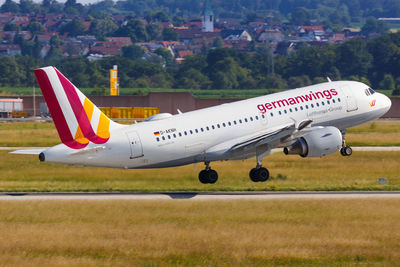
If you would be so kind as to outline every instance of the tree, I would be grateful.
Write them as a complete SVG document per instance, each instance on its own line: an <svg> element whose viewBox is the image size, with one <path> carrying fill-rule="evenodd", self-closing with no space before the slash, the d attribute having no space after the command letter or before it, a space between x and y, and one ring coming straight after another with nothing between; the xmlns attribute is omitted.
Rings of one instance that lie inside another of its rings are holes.
<svg viewBox="0 0 400 267"><path fill-rule="evenodd" d="M395 82L393 76L389 74L385 74L387 75L384 75L384 78L381 82L379 86L380 86L380 89L387 90L395 90Z"/></svg>
<svg viewBox="0 0 400 267"><path fill-rule="evenodd" d="M94 35L95 35L98 40L103 40L105 37L110 36L118 29L118 26L110 19L105 19L103 20L96 20L92 21L91 26L90 24L89 32Z"/></svg>
<svg viewBox="0 0 400 267"><path fill-rule="evenodd" d="M35 35L40 34L44 32L44 28L41 23L35 21L31 21L27 27L27 29L32 33L30 34Z"/></svg>
<svg viewBox="0 0 400 267"><path fill-rule="evenodd" d="M214 39L213 43L213 47L220 48L222 48L224 45L223 39L219 36L218 36Z"/></svg>
<svg viewBox="0 0 400 267"><path fill-rule="evenodd" d="M155 53L159 55L164 59L166 64L168 65L172 63L173 61L173 56L170 50L164 47L161 47L157 49L156 48Z"/></svg>
<svg viewBox="0 0 400 267"><path fill-rule="evenodd" d="M1 7L1 12L7 12L18 13L19 11L19 5L13 1L11 0L6 0L2 6Z"/></svg>
<svg viewBox="0 0 400 267"><path fill-rule="evenodd" d="M130 59L135 60L139 59L143 56L144 52L142 48L142 47L135 45L128 45L130 46L126 46L122 47L122 56Z"/></svg>
<svg viewBox="0 0 400 267"><path fill-rule="evenodd" d="M346 77L347 76L356 75L364 77L367 76L368 72L372 65L372 55L368 51L365 41L360 39L353 39L337 47L337 66L341 74Z"/></svg>
<svg viewBox="0 0 400 267"><path fill-rule="evenodd" d="M117 30L115 34L118 36L128 36L131 38L132 42L141 42L148 41L149 39L145 26L142 20L135 18L129 20L127 24L121 27Z"/></svg>
<svg viewBox="0 0 400 267"><path fill-rule="evenodd" d="M19 3L20 10L21 12L26 14L27 13L35 13L37 12L39 8L38 4L35 3L31 0L20 0L20 5Z"/></svg>
<svg viewBox="0 0 400 267"><path fill-rule="evenodd" d="M290 19L291 24L296 25L308 25L311 17L311 15L310 11L305 8L301 7L297 7L291 15L291 21Z"/></svg>
<svg viewBox="0 0 400 267"><path fill-rule="evenodd" d="M386 34L389 30L389 29L386 23L382 21L378 21L378 20L372 17L371 17L367 19L366 22L362 28L362 32L365 34L376 33L382 34Z"/></svg>
<svg viewBox="0 0 400 267"><path fill-rule="evenodd" d="M20 31L20 27L17 25L13 23L9 22L4 26L3 30L6 31Z"/></svg>
<svg viewBox="0 0 400 267"><path fill-rule="evenodd" d="M69 22L61 28L60 33L62 36L64 33L68 33L68 36L72 36L83 35L85 32L86 27L81 20L77 19L75 19Z"/></svg>
<svg viewBox="0 0 400 267"><path fill-rule="evenodd" d="M162 36L164 41L178 41L178 33L176 32L171 28L164 28L162 32Z"/></svg>
<svg viewBox="0 0 400 267"><path fill-rule="evenodd" d="M149 36L149 39L152 40L157 40L157 41L162 39L162 28L160 24L158 23L152 23L147 25L146 30Z"/></svg>

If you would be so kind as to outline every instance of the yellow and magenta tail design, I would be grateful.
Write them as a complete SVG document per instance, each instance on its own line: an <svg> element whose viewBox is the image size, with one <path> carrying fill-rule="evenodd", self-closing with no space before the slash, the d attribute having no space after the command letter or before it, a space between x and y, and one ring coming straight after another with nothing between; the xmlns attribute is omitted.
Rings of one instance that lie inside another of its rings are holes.
<svg viewBox="0 0 400 267"><path fill-rule="evenodd" d="M110 127L113 122L103 113L81 92L65 77L54 67L50 66L34 70L34 72L52 117L61 140L67 146L74 149L80 149L86 147L90 141L97 144L106 143L110 137Z"/></svg>

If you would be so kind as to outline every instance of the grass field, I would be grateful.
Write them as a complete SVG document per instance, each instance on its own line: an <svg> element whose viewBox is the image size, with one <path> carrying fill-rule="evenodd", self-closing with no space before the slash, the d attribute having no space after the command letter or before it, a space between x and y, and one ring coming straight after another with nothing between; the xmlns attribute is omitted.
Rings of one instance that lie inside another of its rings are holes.
<svg viewBox="0 0 400 267"><path fill-rule="evenodd" d="M44 147L52 146L60 143L60 141L53 123L51 122L15 122L11 123L0 123L0 147L4 146L9 147L29 146ZM378 120L349 130L346 138L349 145L358 146L400 146L400 121L384 120Z"/></svg>
<svg viewBox="0 0 400 267"><path fill-rule="evenodd" d="M399 199L373 199L369 200L282 200L260 201L206 201L180 200L158 201L62 201L2 202L0 206L0 262L4 266L206 266L396 266L400 261L400 226Z"/></svg>
<svg viewBox="0 0 400 267"><path fill-rule="evenodd" d="M79 167L39 162L37 156L8 154L8 151L0 151L0 191L10 192L49 191L55 192L64 191L91 191L95 192L112 191L156 192L187 191L229 191L300 190L400 190L400 152L356 152L350 157L341 157L339 153L323 158L309 158L305 159L298 156L287 156L282 153L277 153L264 158L263 165L269 168L272 178L264 183L252 183L248 176L249 170L255 166L255 160L219 162L211 163L212 168L218 171L220 177L217 183L213 185L204 185L199 182L197 176L200 170L204 168L204 164L190 165L172 168L152 170L130 170L84 167ZM387 179L387 185L379 185L378 180L381 176Z"/></svg>

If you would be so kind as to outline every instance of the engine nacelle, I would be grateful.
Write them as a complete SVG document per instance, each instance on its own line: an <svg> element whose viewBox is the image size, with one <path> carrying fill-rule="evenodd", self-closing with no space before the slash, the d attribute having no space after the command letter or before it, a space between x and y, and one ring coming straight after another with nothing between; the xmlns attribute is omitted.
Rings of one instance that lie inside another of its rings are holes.
<svg viewBox="0 0 400 267"><path fill-rule="evenodd" d="M336 152L341 148L342 144L342 135L339 129L330 126L328 127L318 127L312 128L311 132L308 133L302 137L298 138L295 143L290 146L284 148L284 153L287 155L291 154L298 155L305 157L320 157L332 154Z"/></svg>

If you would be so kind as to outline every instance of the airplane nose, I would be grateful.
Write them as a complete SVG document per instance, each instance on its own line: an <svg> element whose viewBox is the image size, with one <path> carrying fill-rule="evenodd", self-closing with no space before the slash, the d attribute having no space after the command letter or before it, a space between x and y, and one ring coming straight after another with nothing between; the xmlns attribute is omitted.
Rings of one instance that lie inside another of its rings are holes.
<svg viewBox="0 0 400 267"><path fill-rule="evenodd" d="M391 108L392 103L389 97L388 97L384 95L383 94L384 98L384 105L387 111Z"/></svg>

